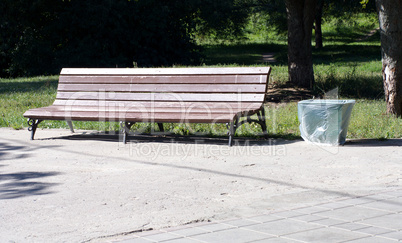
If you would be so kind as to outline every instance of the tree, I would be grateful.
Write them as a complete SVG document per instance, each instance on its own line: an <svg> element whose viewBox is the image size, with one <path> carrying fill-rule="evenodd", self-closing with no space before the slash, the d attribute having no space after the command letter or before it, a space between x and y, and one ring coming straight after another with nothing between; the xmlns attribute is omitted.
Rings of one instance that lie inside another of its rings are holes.
<svg viewBox="0 0 402 243"><path fill-rule="evenodd" d="M384 88L387 105L387 113L394 114L398 116L402 116L402 49L400 45L402 42L402 21L401 17L402 9L402 2L399 0L376 0L376 4L378 12L381 35L382 65L382 71Z"/></svg>
<svg viewBox="0 0 402 243"><path fill-rule="evenodd" d="M323 47L322 28L321 29L322 23L322 17L324 4L324 0L317 0L318 2L318 3L316 7L316 12L314 21L315 25L314 24L315 36L315 48L319 49Z"/></svg>
<svg viewBox="0 0 402 243"><path fill-rule="evenodd" d="M59 73L62 67L129 67L138 66L143 67L200 64L200 48L195 44L194 35L198 23L202 21L204 30L216 29L218 33L223 33L227 30L238 33L247 16L246 9L241 6L242 1L232 0L217 1L213 0L175 0L165 1L149 0L145 1L115 0L57 0L2 0L0 7L0 76L28 76L54 74Z"/></svg>
<svg viewBox="0 0 402 243"><path fill-rule="evenodd" d="M362 0L361 2L357 1L333 0L317 0L317 5L315 19L314 21L315 23L314 27L315 31L315 48L319 49L323 47L323 38L321 29L321 25L323 20L323 16L327 17L331 17L344 18L349 14L367 12L367 13L375 11L375 6L374 1Z"/></svg>
<svg viewBox="0 0 402 243"><path fill-rule="evenodd" d="M308 88L311 89L314 84L314 75L312 57L312 49L311 42L313 21L315 17L316 0L285 0L286 5L288 25L288 62L289 82L298 87Z"/></svg>

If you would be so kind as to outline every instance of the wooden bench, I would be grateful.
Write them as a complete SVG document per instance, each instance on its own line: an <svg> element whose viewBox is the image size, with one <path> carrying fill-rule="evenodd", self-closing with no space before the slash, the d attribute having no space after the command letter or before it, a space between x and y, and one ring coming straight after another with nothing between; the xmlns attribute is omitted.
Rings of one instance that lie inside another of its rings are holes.
<svg viewBox="0 0 402 243"><path fill-rule="evenodd" d="M163 132L163 123L228 123L229 146L231 146L236 129L241 125L247 122L255 122L260 124L263 132L267 133L264 110L263 106L267 89L270 67L240 67L236 68L129 68L99 69L67 68L62 70L60 75L56 99L51 106L27 110L23 116L27 118L32 141L37 127L42 120L66 120L72 132L74 132L71 121L114 121L122 123L123 141L127 142L127 135L132 125L136 122L149 122L158 123L159 127ZM257 114L258 119L249 118L252 114Z"/></svg>

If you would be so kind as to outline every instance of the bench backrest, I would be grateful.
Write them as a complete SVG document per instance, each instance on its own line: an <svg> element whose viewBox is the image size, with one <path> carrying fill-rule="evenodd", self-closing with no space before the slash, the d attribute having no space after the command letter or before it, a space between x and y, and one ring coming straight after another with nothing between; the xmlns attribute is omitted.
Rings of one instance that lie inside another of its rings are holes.
<svg viewBox="0 0 402 243"><path fill-rule="evenodd" d="M89 69L81 68L68 68L62 69L59 79L58 90L55 105L62 105L69 101L74 100L74 105L98 105L101 101L105 106L109 102L147 102L151 101L158 102L182 102L186 103L201 102L225 102L262 103L265 101L265 95L267 90L268 78L270 71L270 67L237 67L235 68L105 68L99 69L93 68Z"/></svg>

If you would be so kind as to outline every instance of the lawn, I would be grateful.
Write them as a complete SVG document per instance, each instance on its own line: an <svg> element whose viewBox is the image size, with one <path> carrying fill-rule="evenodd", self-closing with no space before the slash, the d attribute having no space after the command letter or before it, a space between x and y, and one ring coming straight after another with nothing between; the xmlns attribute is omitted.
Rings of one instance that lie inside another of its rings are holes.
<svg viewBox="0 0 402 243"><path fill-rule="evenodd" d="M313 50L313 57L316 85L313 91L294 89L287 84L287 49L286 38L280 35L275 37L269 33L265 33L270 39L264 39L260 31L257 36L251 32L242 41L230 42L215 42L208 41L200 42L204 50L204 58L200 66L272 66L272 71L269 82L269 90L266 109L267 120L270 136L291 139L300 137L300 133L298 128L299 122L297 116L297 101L313 97L322 97L324 93L337 88L341 99L356 99L356 104L353 110L347 138L373 138L377 139L402 138L402 119L385 114L386 108L382 84L381 69L381 55L379 33L365 39L366 35L375 27L376 20L370 15L359 15L346 21L336 20L326 21L323 26L324 38L324 48L319 50ZM36 77L9 79L0 79L0 127L11 127L15 129L22 129L27 127L26 120L22 115L27 109L51 105L55 98L58 80L57 76ZM227 131L225 125L195 124L167 124L164 129L180 135L195 134L205 134L209 136L224 136ZM120 129L117 123L88 122L74 122L75 128L82 129L106 131ZM238 136L256 136L261 132L260 127L253 124L247 124L236 131ZM66 123L59 121L43 121L39 127L46 128L67 128ZM138 123L132 128L146 133L156 129L154 124L144 124ZM265 62L262 57L266 52L274 56L275 62Z"/></svg>

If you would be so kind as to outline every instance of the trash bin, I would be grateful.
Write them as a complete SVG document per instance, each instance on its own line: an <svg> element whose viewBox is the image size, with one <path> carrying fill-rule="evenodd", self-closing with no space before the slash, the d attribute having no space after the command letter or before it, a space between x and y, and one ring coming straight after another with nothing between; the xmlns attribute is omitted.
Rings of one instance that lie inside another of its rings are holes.
<svg viewBox="0 0 402 243"><path fill-rule="evenodd" d="M300 130L302 138L307 142L331 145L341 145L345 143L346 137L352 109L355 103L355 100L306 100L298 102L298 117L300 124Z"/></svg>

